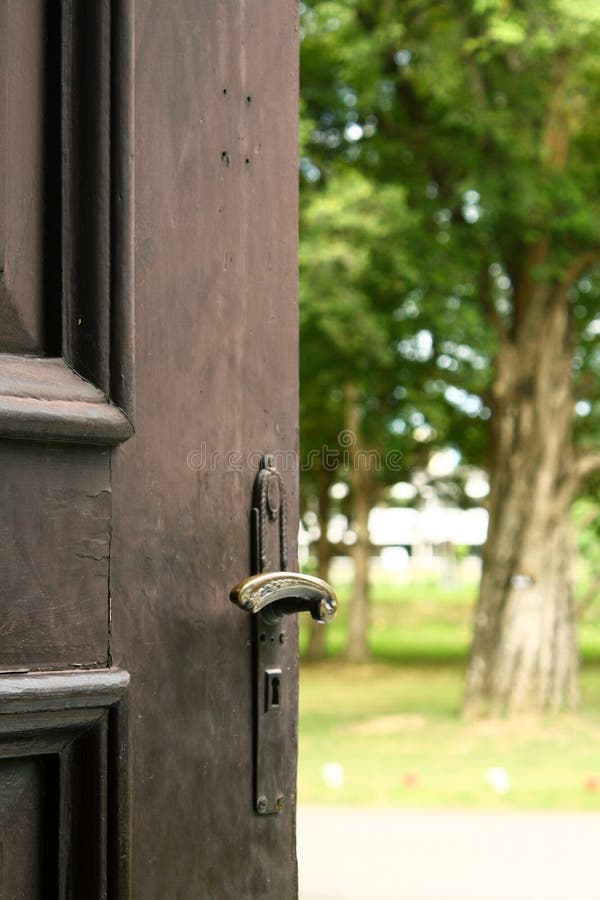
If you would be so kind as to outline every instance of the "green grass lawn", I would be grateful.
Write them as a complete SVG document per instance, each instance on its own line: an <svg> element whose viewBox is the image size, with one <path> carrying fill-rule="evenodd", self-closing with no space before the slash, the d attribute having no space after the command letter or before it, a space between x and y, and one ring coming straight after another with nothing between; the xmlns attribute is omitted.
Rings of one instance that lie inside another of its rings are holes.
<svg viewBox="0 0 600 900"><path fill-rule="evenodd" d="M446 590L424 586L397 589L385 584L374 593L371 645L373 663L352 667L335 658L345 635L344 590L341 615L328 634L328 660L320 665L302 663L300 685L300 725L299 802L304 803L446 807L600 810L600 622L593 619L581 625L583 666L581 677L582 703L580 713L532 719L463 723L458 716L474 589ZM509 790L503 794L495 793L488 781L488 770L502 768L508 774ZM336 763L334 774L344 773L342 785L327 785L322 767Z"/></svg>

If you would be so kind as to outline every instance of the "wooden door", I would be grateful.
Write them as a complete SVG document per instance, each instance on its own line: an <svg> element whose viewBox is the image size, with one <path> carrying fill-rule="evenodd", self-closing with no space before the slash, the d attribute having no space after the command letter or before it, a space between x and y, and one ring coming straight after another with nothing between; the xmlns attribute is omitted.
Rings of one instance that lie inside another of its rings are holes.
<svg viewBox="0 0 600 900"><path fill-rule="evenodd" d="M254 798L253 631L251 617L229 603L229 588L250 573L250 510L253 486L262 453L282 453L289 522L296 522L296 387L297 8L289 0L0 0L0 526L0 898L55 900L284 900L295 897L296 632L292 620L281 656L286 677L280 688L285 719L283 808L275 814L259 815Z"/></svg>

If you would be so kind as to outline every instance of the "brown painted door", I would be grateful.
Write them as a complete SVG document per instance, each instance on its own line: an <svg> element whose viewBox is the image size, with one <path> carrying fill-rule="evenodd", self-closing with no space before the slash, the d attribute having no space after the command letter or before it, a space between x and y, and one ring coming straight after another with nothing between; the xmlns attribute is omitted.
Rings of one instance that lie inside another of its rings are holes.
<svg viewBox="0 0 600 900"><path fill-rule="evenodd" d="M278 754L284 800L280 812L259 816L254 791L254 631L250 616L229 603L229 588L250 573L250 505L261 453L283 452L291 568L295 567L296 468L288 463L296 445L296 184L297 8L286 0L0 0L0 592L0 897L18 900L287 900L295 897L296 625L291 617L280 655L283 679L277 686L285 737Z"/></svg>

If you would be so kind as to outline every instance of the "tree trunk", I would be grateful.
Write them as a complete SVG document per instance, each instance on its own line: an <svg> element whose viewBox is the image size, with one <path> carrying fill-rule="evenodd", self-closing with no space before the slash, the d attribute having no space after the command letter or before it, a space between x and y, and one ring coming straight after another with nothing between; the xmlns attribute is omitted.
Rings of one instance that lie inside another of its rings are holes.
<svg viewBox="0 0 600 900"><path fill-rule="evenodd" d="M330 503L329 488L332 479L330 473L322 469L317 472L318 496L318 520L320 535L316 543L317 561L317 576L328 582L331 554L331 550L327 535L330 513ZM309 632L306 658L311 661L319 661L325 658L325 641L326 629L323 625L309 617Z"/></svg>
<svg viewBox="0 0 600 900"><path fill-rule="evenodd" d="M356 536L356 541L352 547L351 555L354 563L354 572L352 596L349 612L349 625L346 658L353 662L363 662L368 659L369 593L369 567L371 548L368 525L369 515L372 504L372 493L368 473L356 472L353 479L352 492L352 518L351 527Z"/></svg>
<svg viewBox="0 0 600 900"><path fill-rule="evenodd" d="M355 386L347 386L345 391L347 428L345 445L348 451L351 510L351 521L350 526L356 537L351 549L354 566L353 588L349 614L348 636L345 653L346 659L352 662L362 662L367 660L369 655L368 642L369 610L369 566L371 550L368 522L375 495L376 474L371 468L373 461L362 445L360 439L360 430L362 415L358 402L358 396Z"/></svg>
<svg viewBox="0 0 600 900"><path fill-rule="evenodd" d="M517 314L513 336L506 339L497 357L492 409L492 448L489 534L484 552L482 578L474 625L474 634L467 675L464 708L466 715L499 714L576 706L578 661L571 584L571 549L568 516L575 489L572 442L574 400L571 385L571 336L570 313L565 284L543 289L530 283L530 295L515 299Z"/></svg>

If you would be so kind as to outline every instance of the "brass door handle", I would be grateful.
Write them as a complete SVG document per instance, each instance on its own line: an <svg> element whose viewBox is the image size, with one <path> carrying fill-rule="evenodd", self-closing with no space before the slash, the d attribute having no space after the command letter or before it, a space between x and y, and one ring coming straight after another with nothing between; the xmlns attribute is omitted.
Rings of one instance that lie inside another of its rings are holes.
<svg viewBox="0 0 600 900"><path fill-rule="evenodd" d="M238 607L252 614L248 622L249 628L240 629L237 639L245 641L248 631L252 633L254 712L253 794L255 811L261 816L279 813L295 796L295 780L289 771L290 745L295 730L296 646L287 644L288 630L295 634L295 628L287 628L286 616L307 610L317 622L326 623L333 621L337 611L337 599L330 585L320 578L288 571L286 489L284 480L276 468L274 455L264 453L254 483L249 521L250 527L250 571L256 573L237 583L230 593L230 600Z"/></svg>
<svg viewBox="0 0 600 900"><path fill-rule="evenodd" d="M230 600L242 609L251 613L262 613L263 621L273 625L284 616L308 610L314 620L323 623L330 623L335 617L337 610L337 598L331 586L320 578L299 573L283 572L269 572L251 576L238 583L230 592Z"/></svg>

